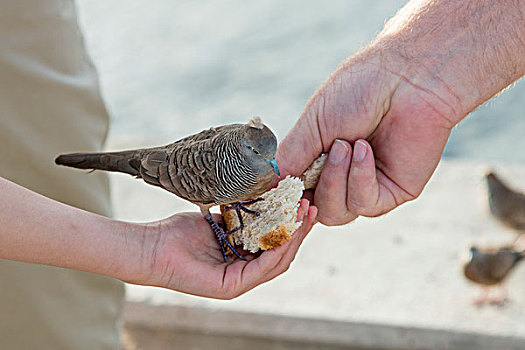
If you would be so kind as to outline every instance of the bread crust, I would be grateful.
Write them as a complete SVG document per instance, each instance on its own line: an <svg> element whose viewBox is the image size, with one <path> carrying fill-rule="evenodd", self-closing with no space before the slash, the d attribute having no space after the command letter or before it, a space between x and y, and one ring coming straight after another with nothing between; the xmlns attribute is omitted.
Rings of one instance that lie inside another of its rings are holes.
<svg viewBox="0 0 525 350"><path fill-rule="evenodd" d="M301 181L302 179L306 190L315 190L317 186L322 170L328 157L328 153L323 153L318 157L314 161L304 173L300 177Z"/></svg>
<svg viewBox="0 0 525 350"><path fill-rule="evenodd" d="M289 235L284 224L277 229L269 232L259 237L259 242L262 250L266 250L273 249L277 248L281 246L287 241L291 239L291 232Z"/></svg>
<svg viewBox="0 0 525 350"><path fill-rule="evenodd" d="M258 238L261 250L265 250L274 249L280 247L287 241L291 239L291 234L294 232L288 232L284 224L279 227L265 234ZM223 218L225 225L227 231L232 230L235 223L234 218L236 216L236 212L233 210L225 210L225 205L221 205L220 208ZM229 235L227 238L229 242L233 245L234 243L232 235ZM232 254L231 250L226 246L227 254Z"/></svg>

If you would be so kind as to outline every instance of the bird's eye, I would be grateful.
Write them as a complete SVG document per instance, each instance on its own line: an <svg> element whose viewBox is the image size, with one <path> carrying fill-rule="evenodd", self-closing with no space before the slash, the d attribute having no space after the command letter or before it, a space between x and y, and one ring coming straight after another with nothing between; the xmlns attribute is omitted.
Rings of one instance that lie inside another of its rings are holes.
<svg viewBox="0 0 525 350"><path fill-rule="evenodd" d="M255 154L259 155L260 154L255 148L251 147L251 149Z"/></svg>

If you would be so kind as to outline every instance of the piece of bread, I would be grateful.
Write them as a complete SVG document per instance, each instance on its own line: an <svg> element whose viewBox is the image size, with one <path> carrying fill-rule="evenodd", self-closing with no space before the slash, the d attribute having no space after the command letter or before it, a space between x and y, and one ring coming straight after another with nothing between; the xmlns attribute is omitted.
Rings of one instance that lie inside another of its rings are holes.
<svg viewBox="0 0 525 350"><path fill-rule="evenodd" d="M304 188L303 182L299 178L288 176L284 180L280 181L277 187L265 193L261 197L265 199L248 206L249 209L259 211L259 216L241 211L244 224L244 228L230 235L228 239L236 245L242 245L244 249L252 252L256 252L260 249L266 250L280 247L282 244L290 239L292 234L300 227L301 222L297 222L297 211ZM225 206L221 206L221 211L226 225L226 229L229 230L239 226L239 222L237 214L235 210L225 210Z"/></svg>
<svg viewBox="0 0 525 350"><path fill-rule="evenodd" d="M227 237L231 244L242 245L243 249L253 252L277 248L290 239L292 235L300 226L302 222L297 222L297 212L300 200L307 184L306 189L314 189L317 184L322 168L326 160L326 154L321 154L300 178L288 176L279 183L277 187L265 193L261 197L265 199L248 206L249 209L258 211L260 216L240 211L245 227ZM221 206L221 212L223 216L227 232L239 226L238 216L235 210L225 210L225 206Z"/></svg>
<svg viewBox="0 0 525 350"><path fill-rule="evenodd" d="M327 153L323 153L317 158L314 161L310 166L303 174L300 178L303 180L304 184L306 190L315 189L319 180L321 173L323 167L327 159L328 155Z"/></svg>

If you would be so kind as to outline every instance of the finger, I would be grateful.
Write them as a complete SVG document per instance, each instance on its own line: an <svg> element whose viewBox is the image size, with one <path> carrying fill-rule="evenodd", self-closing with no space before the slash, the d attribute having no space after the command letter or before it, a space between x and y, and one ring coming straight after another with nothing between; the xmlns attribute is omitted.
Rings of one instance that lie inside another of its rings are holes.
<svg viewBox="0 0 525 350"><path fill-rule="evenodd" d="M356 218L354 214L348 211L347 204L347 184L352 154L352 150L350 144L346 141L336 139L333 143L327 160L323 168L315 193L315 203L318 209L318 214L317 219L322 223L326 225L338 225L345 224Z"/></svg>
<svg viewBox="0 0 525 350"><path fill-rule="evenodd" d="M291 239L287 248L288 252L284 253L286 254L290 251L292 251L294 256L297 251L299 247L313 227L315 223L318 210L315 206L305 206L305 214L302 218L302 223L301 227L296 230Z"/></svg>
<svg viewBox="0 0 525 350"><path fill-rule="evenodd" d="M299 248L306 237L313 227L317 213L317 209L315 206L303 205L305 212L301 219L302 224L293 235L291 240L287 242L281 247L279 248L282 252L278 251L282 256L279 262L271 273L275 275L272 278L286 271L297 254ZM302 200L306 203L308 201Z"/></svg>
<svg viewBox="0 0 525 350"><path fill-rule="evenodd" d="M382 204L379 200L379 184L377 178L377 174L373 152L371 147L367 141L363 140L357 140L354 144L354 150L348 180L348 185L347 206L350 211L359 215L372 216L378 215L382 213Z"/></svg>
<svg viewBox="0 0 525 350"><path fill-rule="evenodd" d="M278 146L276 157L281 173L281 179L291 174L298 176L304 172L323 150L323 146L317 122L317 116L311 112L313 110L312 103L309 103L300 117L292 128Z"/></svg>
<svg viewBox="0 0 525 350"><path fill-rule="evenodd" d="M272 272L274 274L273 278L283 273L288 270L291 264L294 260L302 243L311 230L313 226L317 212L317 208L314 206L308 208L308 213L304 218L302 226L297 230L294 234L293 240L288 242L288 246L284 247L284 252L282 257L280 261Z"/></svg>
<svg viewBox="0 0 525 350"><path fill-rule="evenodd" d="M245 271L241 280L242 288L234 295L240 295L262 283L268 282L284 272L288 269L296 254L301 243L314 225L317 210L315 206L309 207L308 201L302 199L298 213L298 218L302 219L303 223L299 229L292 235L292 239L279 248L265 251L257 258L249 262L238 261L236 267Z"/></svg>
<svg viewBox="0 0 525 350"><path fill-rule="evenodd" d="M237 247L239 246L235 247L238 253L242 255L246 260L247 261L251 261L255 259L256 259L257 256L253 253L252 253L248 250L246 250L241 247ZM239 259L235 259L234 261L238 260ZM232 257L233 259L233 256Z"/></svg>
<svg viewBox="0 0 525 350"><path fill-rule="evenodd" d="M309 201L305 199L301 199L299 207L297 213L297 222L303 221L303 223L292 235L289 241L285 242L281 247L269 250L264 252L261 256L262 259L265 254L265 258L267 258L273 262L273 266L269 265L266 266L266 270L270 271L276 267L280 262L286 251L292 243L301 238L304 232L303 227L305 224L305 217L309 210ZM306 224L308 221L306 219Z"/></svg>
<svg viewBox="0 0 525 350"><path fill-rule="evenodd" d="M299 203L299 207L297 211L297 215L296 222L302 222L304 218L305 215L307 214L310 203L309 202L307 199L301 199Z"/></svg>
<svg viewBox="0 0 525 350"><path fill-rule="evenodd" d="M313 226L318 222L317 217L318 212L318 208L315 206L313 206L311 205L308 212L308 220L307 229L308 233L312 230Z"/></svg>
<svg viewBox="0 0 525 350"><path fill-rule="evenodd" d="M277 272L278 267L282 262L283 258L294 242L299 241L300 244L308 232L303 227L310 225L310 221L304 220L306 215L309 211L309 202L303 198L298 209L297 221L304 221L300 228L293 233L291 239L283 244L281 247L273 249L263 252L257 260L260 270L260 276L265 275L264 280L268 281L283 272Z"/></svg>

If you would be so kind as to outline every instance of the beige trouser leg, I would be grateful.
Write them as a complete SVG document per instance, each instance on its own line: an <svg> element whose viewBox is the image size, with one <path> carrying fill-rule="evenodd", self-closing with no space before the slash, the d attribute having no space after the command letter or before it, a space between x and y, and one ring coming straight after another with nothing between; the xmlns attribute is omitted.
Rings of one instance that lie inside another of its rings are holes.
<svg viewBox="0 0 525 350"><path fill-rule="evenodd" d="M103 173L87 173L53 165L54 158L58 153L100 150L106 137L108 118L100 93L96 72L86 53L82 36L78 28L75 8L72 0L0 0L0 176L59 201L105 215L110 215L108 179ZM118 326L123 297L123 284L116 280L93 274L58 268L0 260L0 349L69 349L118 349Z"/></svg>

